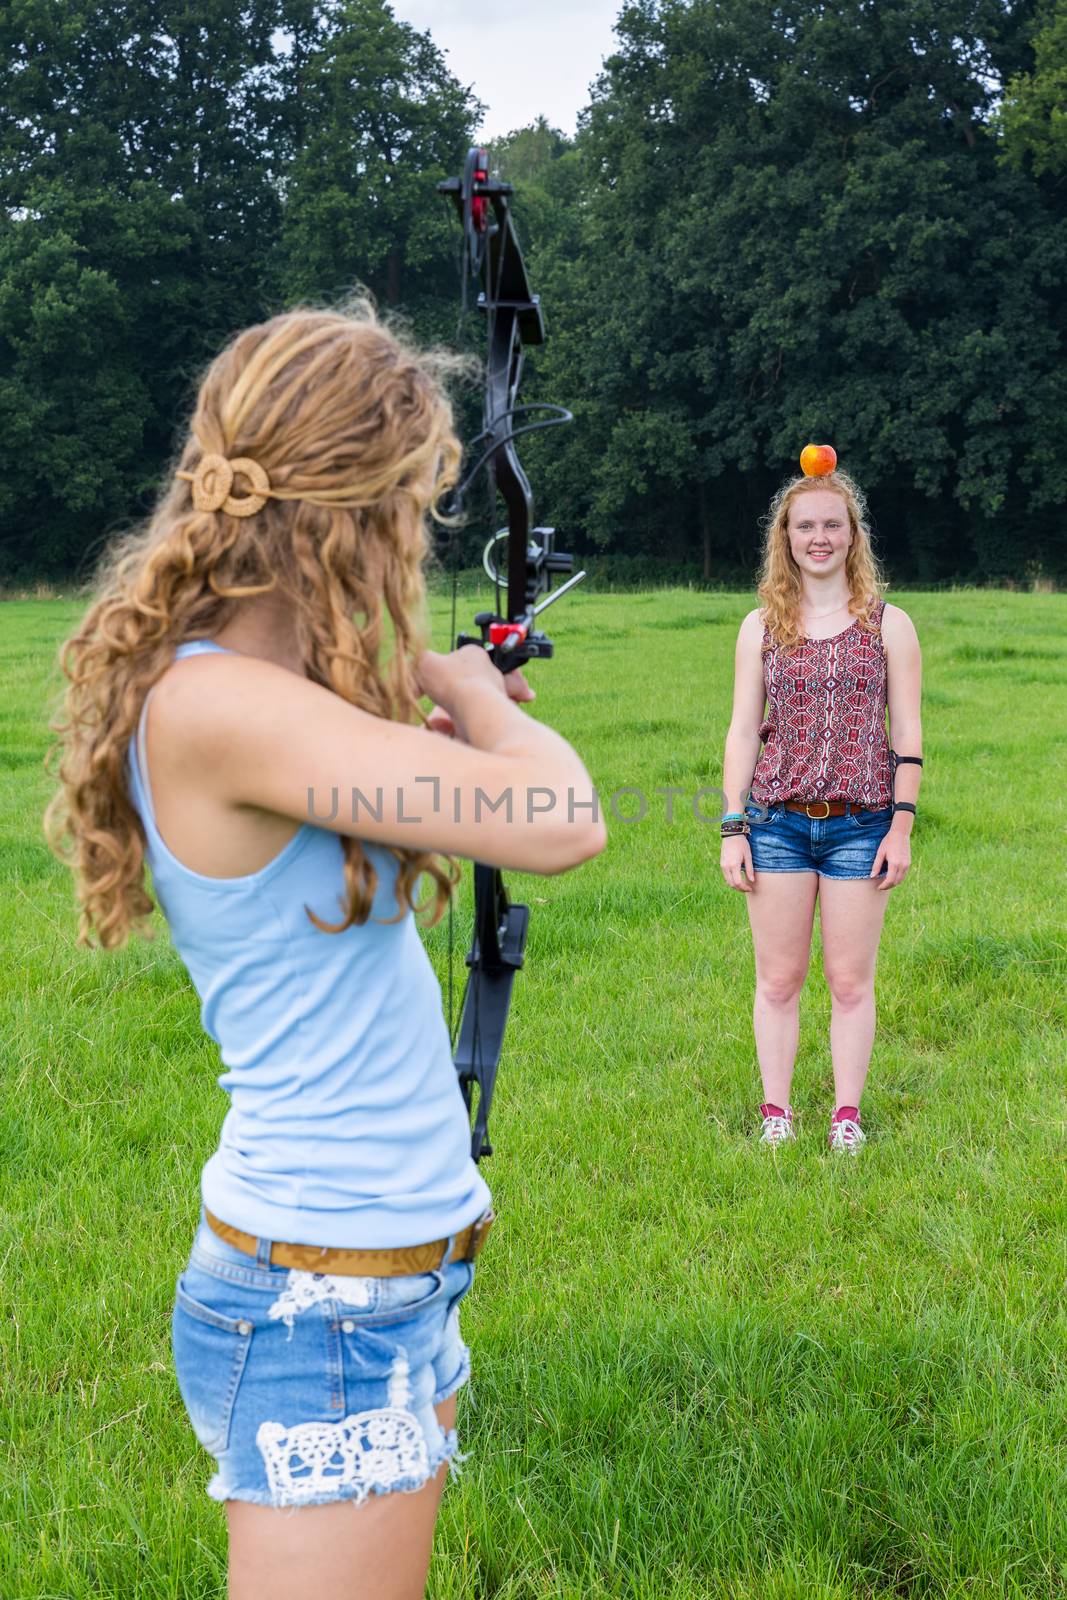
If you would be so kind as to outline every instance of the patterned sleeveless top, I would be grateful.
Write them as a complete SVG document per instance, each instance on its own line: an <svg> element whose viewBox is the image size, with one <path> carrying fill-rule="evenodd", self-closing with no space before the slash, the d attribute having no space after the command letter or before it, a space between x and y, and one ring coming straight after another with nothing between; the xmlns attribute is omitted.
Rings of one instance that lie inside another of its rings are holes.
<svg viewBox="0 0 1067 1600"><path fill-rule="evenodd" d="M845 631L823 640L805 639L792 653L783 653L765 625L762 646L768 713L759 730L762 748L752 778L752 800L761 805L773 805L790 798L808 801L842 799L877 809L892 804L891 758L886 730L887 662L880 629L886 601L880 599L872 614L879 631L869 634L855 621Z"/></svg>

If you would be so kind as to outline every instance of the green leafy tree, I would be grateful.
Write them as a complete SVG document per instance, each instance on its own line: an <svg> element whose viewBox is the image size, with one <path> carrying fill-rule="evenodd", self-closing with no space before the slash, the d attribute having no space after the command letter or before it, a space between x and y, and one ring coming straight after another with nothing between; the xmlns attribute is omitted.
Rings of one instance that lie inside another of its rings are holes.
<svg viewBox="0 0 1067 1600"><path fill-rule="evenodd" d="M443 332L443 305L455 276L455 230L447 208L435 195L435 183L459 171L482 108L448 71L432 37L396 20L385 0L350 0L329 10L325 31L284 80L290 100L300 106L307 134L287 170L277 278L285 296L335 295L348 290L357 276L386 306L403 308L425 332Z"/></svg>
<svg viewBox="0 0 1067 1600"><path fill-rule="evenodd" d="M235 326L257 315L266 301L265 265L280 204L265 169L259 128L268 93L259 75L270 64L275 5L126 2L105 8L22 0L0 15L0 407L26 446L11 457L6 479L0 570L68 570L94 553L108 530L144 510L197 370Z"/></svg>
<svg viewBox="0 0 1067 1600"><path fill-rule="evenodd" d="M1010 80L999 116L1006 159L1018 169L1028 165L1036 176L1062 177L1067 170L1067 3L1063 0L1054 0L1044 10L1034 35L1032 69L1018 74Z"/></svg>
<svg viewBox="0 0 1067 1600"><path fill-rule="evenodd" d="M564 403L574 413L575 427L526 435L520 442L522 458L536 492L535 512L539 522L557 526L561 548L570 548L587 523L590 456L595 450L595 417L598 405L597 373L582 373L586 354L581 324L575 321L587 272L595 271L590 240L583 225L586 176L578 146L541 118L495 141L489 150L492 171L514 186L513 217L533 290L540 295L548 342L540 349L527 349L521 399Z"/></svg>
<svg viewBox="0 0 1067 1600"><path fill-rule="evenodd" d="M1023 558L1060 564L1065 553L1056 510L1067 488L1058 439L1066 404L1062 368L1064 245L1062 218L1030 182L999 167L987 125L1004 68L1022 60L1019 16L997 0L799 6L786 14L752 0L639 0L621 13L618 51L606 64L579 144L585 171L582 257L558 282L566 293L565 332L546 353L541 376L562 396L580 394L583 418L561 453L581 458L549 469L573 493L588 537L602 547L702 558L708 574L752 567L758 515L808 439L830 440L870 494L891 569L921 578L1017 573Z"/></svg>
<svg viewBox="0 0 1067 1600"><path fill-rule="evenodd" d="M84 251L61 229L26 221L0 228L0 325L3 329L3 361L0 367L0 432L4 439L5 470L0 485L0 560L11 570L21 538L26 564L41 572L60 570L83 532L123 515L131 479L136 477L150 396L129 357L129 321L119 286L112 274L86 264Z"/></svg>
<svg viewBox="0 0 1067 1600"><path fill-rule="evenodd" d="M295 296L329 296L359 279L425 322L454 316L454 233L432 186L461 160L476 106L447 74L430 39L395 21L387 6L368 0L321 4L308 0L122 0L101 9L80 0L21 0L0 11L0 417L10 446L0 498L0 575L82 571L109 533L147 509L202 367L236 329L280 309Z"/></svg>

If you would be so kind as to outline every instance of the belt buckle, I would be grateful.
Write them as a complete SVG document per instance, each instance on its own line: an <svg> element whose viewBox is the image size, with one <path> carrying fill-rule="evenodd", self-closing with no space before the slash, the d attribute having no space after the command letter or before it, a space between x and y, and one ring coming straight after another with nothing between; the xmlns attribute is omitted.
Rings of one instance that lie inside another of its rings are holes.
<svg viewBox="0 0 1067 1600"><path fill-rule="evenodd" d="M494 1210L490 1208L471 1225L471 1231L467 1249L461 1260L467 1263L473 1262L482 1246L490 1228L496 1219Z"/></svg>
<svg viewBox="0 0 1067 1600"><path fill-rule="evenodd" d="M816 815L811 812L810 807L811 803L805 803L805 810L808 817L813 820L825 820L830 814L830 809L828 800L822 800L822 801L812 803L825 805L825 811L820 815Z"/></svg>

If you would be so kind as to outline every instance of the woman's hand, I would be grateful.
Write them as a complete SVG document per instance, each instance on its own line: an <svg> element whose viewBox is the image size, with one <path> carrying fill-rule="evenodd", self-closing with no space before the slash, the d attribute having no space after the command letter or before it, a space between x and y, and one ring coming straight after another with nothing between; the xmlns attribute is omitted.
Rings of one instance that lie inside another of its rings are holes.
<svg viewBox="0 0 1067 1600"><path fill-rule="evenodd" d="M870 876L876 879L876 888L883 890L893 887L902 882L911 865L910 837L908 830L891 827L879 845L872 867ZM883 860L887 869L883 876L881 871Z"/></svg>
<svg viewBox="0 0 1067 1600"><path fill-rule="evenodd" d="M458 695L462 695L464 685L480 680L489 683L506 697L517 702L529 702L535 698L535 692L518 669L503 675L492 663L486 651L466 646L447 655L429 651L423 653L416 663L416 675L420 690L442 704L434 704L424 725L432 731L451 737L458 736L452 712Z"/></svg>
<svg viewBox="0 0 1067 1600"><path fill-rule="evenodd" d="M428 650L419 655L415 663L415 674L421 693L450 710L466 685L480 681L494 687L502 694L506 694L502 675L493 665L488 653L482 648L465 646L446 654Z"/></svg>
<svg viewBox="0 0 1067 1600"><path fill-rule="evenodd" d="M723 838L721 847L720 864L725 880L730 887L745 892L752 892L754 885L754 875L749 838L743 834L733 834Z"/></svg>
<svg viewBox="0 0 1067 1600"><path fill-rule="evenodd" d="M429 731L442 734L449 737L454 737L456 733L455 725L449 713L442 708L435 705L431 710L427 717L424 725Z"/></svg>

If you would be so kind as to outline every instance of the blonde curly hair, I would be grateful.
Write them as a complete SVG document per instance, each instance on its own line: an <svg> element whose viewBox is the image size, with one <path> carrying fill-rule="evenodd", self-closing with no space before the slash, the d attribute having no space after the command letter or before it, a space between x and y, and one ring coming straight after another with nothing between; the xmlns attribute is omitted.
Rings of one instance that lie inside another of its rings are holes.
<svg viewBox="0 0 1067 1600"><path fill-rule="evenodd" d="M795 499L806 492L825 491L838 494L845 503L853 538L846 560L846 573L850 590L849 613L866 632L880 631L872 616L889 583L872 546L866 501L860 488L846 472L837 470L819 477L798 476L785 483L778 491L763 522L764 538L760 575L757 587L761 616L771 635L770 649L775 643L786 653L801 645L804 635L800 614L802 594L801 574L790 547L788 532L789 511Z"/></svg>
<svg viewBox="0 0 1067 1600"><path fill-rule="evenodd" d="M427 638L424 571L431 558L426 513L443 522L440 499L457 481L461 453L444 384L464 363L442 352L422 352L380 321L369 299L360 293L338 309L298 307L238 333L206 368L181 452L148 522L112 541L93 575L88 612L59 650L59 667L69 680L49 725L59 737L47 753L46 771L58 754L60 787L44 811L43 829L50 848L73 871L80 906L77 943L118 950L133 932L152 937L145 921L155 906L144 884L146 833L128 792L125 759L147 693L171 664L177 643L215 635L245 598L274 592L292 606L307 678L374 716L409 723L422 720L412 662ZM265 469L275 492L253 516L195 509L189 479L205 455L251 458ZM411 908L437 922L460 876L453 858L396 847L398 916ZM358 839L344 836L344 920L331 926L304 907L314 925L331 934L368 920L378 878ZM418 878L426 872L436 885L431 903L414 906Z"/></svg>

